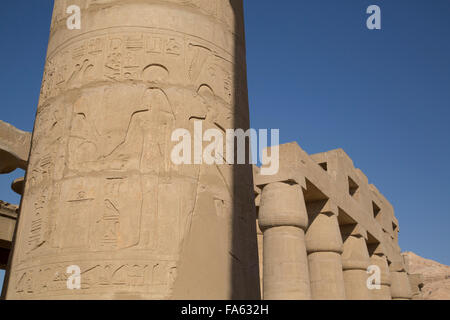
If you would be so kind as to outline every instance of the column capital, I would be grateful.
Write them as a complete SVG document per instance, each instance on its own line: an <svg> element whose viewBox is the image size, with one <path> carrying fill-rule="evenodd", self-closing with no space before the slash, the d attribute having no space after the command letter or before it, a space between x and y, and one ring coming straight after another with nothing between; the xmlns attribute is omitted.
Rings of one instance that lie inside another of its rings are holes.
<svg viewBox="0 0 450 320"><path fill-rule="evenodd" d="M308 217L306 207L303 196L303 192L301 188L298 184L290 184L282 182L275 182L267 185L263 188L260 201L259 224L260 227L263 232L268 228L284 226L291 226L300 228L306 230L308 223Z"/></svg>
<svg viewBox="0 0 450 320"><path fill-rule="evenodd" d="M20 130L9 124L0 120L0 174L6 174L11 172L18 168L25 170L27 169L28 160L31 142L31 133Z"/></svg>
<svg viewBox="0 0 450 320"><path fill-rule="evenodd" d="M339 227L337 216L338 208L329 200L321 200L323 201L307 202L308 217L310 221L310 224L306 233L306 244L308 253L317 252L331 252L342 253L343 249L343 242Z"/></svg>
<svg viewBox="0 0 450 320"><path fill-rule="evenodd" d="M16 193L22 196L24 192L25 180L24 176L13 181L11 185L11 189Z"/></svg>

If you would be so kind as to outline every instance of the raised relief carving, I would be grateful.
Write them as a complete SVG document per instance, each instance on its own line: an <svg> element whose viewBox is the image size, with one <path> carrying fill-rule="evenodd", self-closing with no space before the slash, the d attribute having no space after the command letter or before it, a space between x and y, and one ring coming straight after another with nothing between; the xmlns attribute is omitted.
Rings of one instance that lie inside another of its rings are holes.
<svg viewBox="0 0 450 320"><path fill-rule="evenodd" d="M169 298L179 272L179 265L196 215L206 214L224 224L220 237L229 248L230 240L227 234L233 211L232 171L227 165L210 167L173 164L169 156L174 145L171 135L175 128L185 128L193 132L193 119L204 119L204 129L217 128L223 130L234 127L234 111L232 105L234 96L235 68L231 53L220 47L225 43L214 43L209 34L215 20L208 17L208 23L192 21L199 34L180 29L185 19L174 13L167 17L154 14L148 18L149 26L137 27L115 27L82 33L56 44L49 53L45 69L30 160L28 182L23 209L29 218L19 236L22 240L20 259L16 259L13 289L18 296L35 298L52 296L132 292L147 298ZM223 1L209 0L167 0L177 5L200 9L202 16L223 17ZM68 292L66 267L77 264L82 270L82 287L80 292ZM126 2L111 0L74 0L83 10L127 6ZM64 1L57 1L55 8L53 27L59 28L64 15Z"/></svg>
<svg viewBox="0 0 450 320"><path fill-rule="evenodd" d="M28 251L34 250L38 248L44 244L45 240L43 235L44 219L48 219L45 211L48 205L48 198L49 196L48 189L44 188L40 196L35 200L34 207L33 216L31 220L31 224L28 237Z"/></svg>

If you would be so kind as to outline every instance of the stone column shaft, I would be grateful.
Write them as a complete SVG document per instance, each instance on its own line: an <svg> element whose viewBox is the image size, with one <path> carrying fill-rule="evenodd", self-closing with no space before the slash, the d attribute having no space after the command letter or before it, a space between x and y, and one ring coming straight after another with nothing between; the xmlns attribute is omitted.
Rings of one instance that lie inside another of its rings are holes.
<svg viewBox="0 0 450 320"><path fill-rule="evenodd" d="M366 232L358 225L350 225L352 226L342 228L344 236L344 248L342 256L344 279L346 294L346 298L349 300L371 300L371 295L367 286L367 280L368 278L367 269L370 264L370 260L365 238L367 237Z"/></svg>
<svg viewBox="0 0 450 320"><path fill-rule="evenodd" d="M376 289L370 290L374 300L392 300L391 293L390 289L391 285L390 274L386 256L382 254L373 254L370 258L371 265L375 265L379 267L381 272L381 278L380 289Z"/></svg>
<svg viewBox="0 0 450 320"><path fill-rule="evenodd" d="M337 207L330 209L330 204L324 204L323 200L307 205L310 216L310 225L306 233L306 245L307 249L311 284L311 291L312 299L317 300L345 300L345 290L341 256L343 249L343 244L336 213Z"/></svg>
<svg viewBox="0 0 450 320"><path fill-rule="evenodd" d="M308 221L307 213L300 185L291 185L279 182L266 185L262 191L260 206L259 224L263 234L263 271L264 275L263 283L264 300L307 300L311 298L308 264L305 243L305 231Z"/></svg>
<svg viewBox="0 0 450 320"><path fill-rule="evenodd" d="M393 261L390 266L391 290L392 300L411 300L412 296L412 292L408 274L407 274L403 260L401 256L399 256L398 260Z"/></svg>

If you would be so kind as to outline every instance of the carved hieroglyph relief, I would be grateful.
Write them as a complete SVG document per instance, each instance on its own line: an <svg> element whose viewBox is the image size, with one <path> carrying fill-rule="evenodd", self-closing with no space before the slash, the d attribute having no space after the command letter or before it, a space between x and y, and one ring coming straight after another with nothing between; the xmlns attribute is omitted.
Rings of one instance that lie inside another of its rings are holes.
<svg viewBox="0 0 450 320"><path fill-rule="evenodd" d="M251 167L240 168L238 174L231 165L212 166L174 165L170 159L170 152L176 143L171 141L171 133L179 127L193 131L194 120L202 120L205 128L231 129L248 127L248 106L246 94L245 66L226 50L200 37L164 28L125 27L112 25L107 29L92 30L61 42L49 52L42 85L22 210L23 219L19 222L17 246L14 253L9 298L40 298L61 296L110 297L114 293L121 294L124 290L138 298L170 298L179 271L180 263L184 263L183 249L188 243L196 216L210 215L222 230L218 241L223 248L222 256L234 260L243 274L248 271L250 259L256 259L252 264L257 267L256 244L251 235L254 227L254 206L251 195L253 191ZM231 8L228 1L169 1L181 5L191 11L201 9L199 14L230 22ZM82 290L74 292L67 292L65 268L74 264L81 267ZM64 16L65 0L56 1L51 38L59 38L57 25ZM96 9L117 1L70 1L96 14ZM239 224L242 241L233 240L233 224ZM243 184L242 191L236 196L234 183ZM221 294L224 299L229 292L229 288ZM182 15L182 10L172 16Z"/></svg>

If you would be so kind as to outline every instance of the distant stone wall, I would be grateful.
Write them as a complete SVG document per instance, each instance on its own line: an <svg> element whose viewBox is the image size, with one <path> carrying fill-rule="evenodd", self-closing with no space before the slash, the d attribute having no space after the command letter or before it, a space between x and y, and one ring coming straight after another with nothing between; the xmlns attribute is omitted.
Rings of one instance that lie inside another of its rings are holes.
<svg viewBox="0 0 450 320"><path fill-rule="evenodd" d="M435 261L421 257L412 252L405 252L403 254L405 262L408 267L408 271L410 274L410 280L414 294L413 299L436 300L450 300L450 266L445 265Z"/></svg>
<svg viewBox="0 0 450 320"><path fill-rule="evenodd" d="M9 255L12 245L13 236L16 222L18 214L18 206L14 205L1 201L0 202L0 269L5 269L7 265Z"/></svg>

